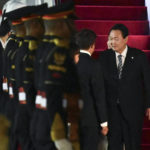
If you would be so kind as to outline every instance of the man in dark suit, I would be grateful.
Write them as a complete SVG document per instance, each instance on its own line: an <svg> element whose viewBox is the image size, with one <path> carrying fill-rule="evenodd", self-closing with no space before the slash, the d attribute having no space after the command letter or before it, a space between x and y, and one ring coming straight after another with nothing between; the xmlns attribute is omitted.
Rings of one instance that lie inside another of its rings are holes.
<svg viewBox="0 0 150 150"><path fill-rule="evenodd" d="M126 150L140 150L141 137L143 118L145 105L147 109L147 116L150 118L150 67L147 59L144 53L140 50L127 46L128 36L128 31L127 27L122 24L116 24L110 29L109 36L109 41L111 45L111 49L109 49L101 53L100 58L101 65L103 70L107 104L108 110L108 122L109 128L108 141L109 143L108 150L122 150L124 144Z"/></svg>
<svg viewBox="0 0 150 150"><path fill-rule="evenodd" d="M81 131L80 129L81 135L80 137L81 141L81 149L84 150L97 150L98 146L100 131L98 130L101 124L103 134L107 134L108 130L107 125L107 121L105 97L104 84L103 78L100 66L96 61L91 58L92 53L94 52L95 46L96 35L93 31L86 29L84 29L77 33L75 39L76 39L76 43L80 49L80 53L79 60L77 64L77 68L79 79L81 91L81 96L83 100L83 107L81 111L81 121L80 119Z"/></svg>

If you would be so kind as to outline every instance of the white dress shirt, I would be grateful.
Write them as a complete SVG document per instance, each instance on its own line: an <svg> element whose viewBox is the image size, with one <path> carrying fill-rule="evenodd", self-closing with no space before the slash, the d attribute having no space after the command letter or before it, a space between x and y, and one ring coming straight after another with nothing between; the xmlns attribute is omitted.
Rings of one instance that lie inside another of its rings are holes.
<svg viewBox="0 0 150 150"><path fill-rule="evenodd" d="M118 55L122 55L122 59L121 57L122 61L122 67L124 64L127 53L128 49L127 45L126 47L121 54L117 52L115 52L116 56L116 61L117 67L119 62L118 59Z"/></svg>
<svg viewBox="0 0 150 150"><path fill-rule="evenodd" d="M90 57L91 55L91 53L86 50L80 50L80 53L85 53L89 55Z"/></svg>
<svg viewBox="0 0 150 150"><path fill-rule="evenodd" d="M91 55L91 53L86 50L80 50L80 53L84 53L89 55L90 57ZM104 127L108 126L108 122L104 122L100 124L102 126L100 127Z"/></svg>

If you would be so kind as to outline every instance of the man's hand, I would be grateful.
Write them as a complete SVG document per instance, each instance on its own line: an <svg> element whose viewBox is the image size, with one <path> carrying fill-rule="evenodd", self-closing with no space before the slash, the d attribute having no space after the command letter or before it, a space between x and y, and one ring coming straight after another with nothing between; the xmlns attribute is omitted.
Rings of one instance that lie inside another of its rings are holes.
<svg viewBox="0 0 150 150"><path fill-rule="evenodd" d="M150 120L150 108L147 108L146 113L147 118L148 116L148 120Z"/></svg>
<svg viewBox="0 0 150 150"><path fill-rule="evenodd" d="M102 127L101 133L105 136L106 134L107 136L108 131L108 127L106 126L107 127Z"/></svg>

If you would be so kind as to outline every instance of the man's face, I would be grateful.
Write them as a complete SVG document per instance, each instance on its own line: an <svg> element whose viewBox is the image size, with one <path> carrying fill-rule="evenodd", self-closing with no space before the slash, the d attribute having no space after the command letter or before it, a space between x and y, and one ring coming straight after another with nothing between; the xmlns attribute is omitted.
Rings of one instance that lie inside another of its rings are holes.
<svg viewBox="0 0 150 150"><path fill-rule="evenodd" d="M128 37L124 38L123 37L122 32L119 30L112 30L109 35L109 39L111 43L112 49L117 52L120 53L122 53L126 46L127 45Z"/></svg>

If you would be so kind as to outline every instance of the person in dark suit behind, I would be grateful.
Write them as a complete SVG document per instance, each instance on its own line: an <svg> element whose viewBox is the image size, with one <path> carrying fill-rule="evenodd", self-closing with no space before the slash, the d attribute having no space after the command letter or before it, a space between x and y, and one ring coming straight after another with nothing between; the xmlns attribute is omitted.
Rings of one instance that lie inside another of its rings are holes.
<svg viewBox="0 0 150 150"><path fill-rule="evenodd" d="M128 31L127 27L122 24L116 24L110 29L109 36L109 43L111 48L101 53L99 59L103 70L104 78L104 82L106 90L106 96L108 111L108 125L109 129L108 138L108 150L123 150L123 144L126 150L140 150L141 136L143 120L145 105L147 109L146 114L150 120L150 67L147 59L145 55L142 51L135 48L132 48L127 45L128 37Z"/></svg>
<svg viewBox="0 0 150 150"><path fill-rule="evenodd" d="M87 29L83 29L78 33L76 34L75 39L76 43L80 50L80 54L78 63L77 64L77 68L79 79L80 86L81 90L81 96L83 100L83 107L81 111L80 118L81 116L80 124L81 128L80 133L81 133L80 137L81 143L81 149L84 150L97 150L98 146L100 131L98 130L101 123L102 130L101 132L106 135L108 131L107 124L107 116L106 111L105 94L103 77L99 63L92 59L91 56L94 51L95 47L96 34L92 31Z"/></svg>

